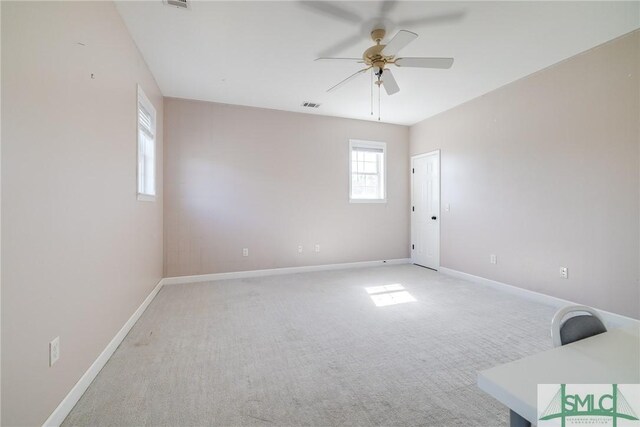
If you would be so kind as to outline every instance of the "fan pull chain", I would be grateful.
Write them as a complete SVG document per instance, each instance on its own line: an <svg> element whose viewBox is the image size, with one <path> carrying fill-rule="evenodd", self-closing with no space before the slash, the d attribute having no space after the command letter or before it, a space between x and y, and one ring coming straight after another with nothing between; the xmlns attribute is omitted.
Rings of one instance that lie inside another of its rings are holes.
<svg viewBox="0 0 640 427"><path fill-rule="evenodd" d="M371 98L370 102L371 106L371 116L375 115L373 109L374 111L373 90L373 83L374 85L373 75L374 73L372 68L370 75L371 83L371 91L370 89L371 94Z"/></svg>
<svg viewBox="0 0 640 427"><path fill-rule="evenodd" d="M380 111L381 102L380 101L380 85L378 85L378 121L380 121L381 112Z"/></svg>

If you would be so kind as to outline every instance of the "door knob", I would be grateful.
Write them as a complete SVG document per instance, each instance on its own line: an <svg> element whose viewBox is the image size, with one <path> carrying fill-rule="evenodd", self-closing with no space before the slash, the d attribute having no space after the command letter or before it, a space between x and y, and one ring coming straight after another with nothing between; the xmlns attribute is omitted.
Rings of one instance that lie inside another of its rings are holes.
<svg viewBox="0 0 640 427"><path fill-rule="evenodd" d="M436 220L438 218L436 216L432 216L431 218L432 220Z"/></svg>

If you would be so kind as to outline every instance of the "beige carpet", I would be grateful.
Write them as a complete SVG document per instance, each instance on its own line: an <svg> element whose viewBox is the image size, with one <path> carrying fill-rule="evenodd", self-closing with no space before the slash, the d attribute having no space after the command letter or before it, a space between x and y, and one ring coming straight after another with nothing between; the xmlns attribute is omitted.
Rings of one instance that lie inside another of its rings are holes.
<svg viewBox="0 0 640 427"><path fill-rule="evenodd" d="M549 325L554 308L412 265L398 265L171 286L163 288L65 421L64 425L161 426L248 425L315 426L352 425L507 426L508 410L476 387L477 371L550 348ZM403 286L369 290L379 304L416 300L377 307L366 288L395 284Z"/></svg>

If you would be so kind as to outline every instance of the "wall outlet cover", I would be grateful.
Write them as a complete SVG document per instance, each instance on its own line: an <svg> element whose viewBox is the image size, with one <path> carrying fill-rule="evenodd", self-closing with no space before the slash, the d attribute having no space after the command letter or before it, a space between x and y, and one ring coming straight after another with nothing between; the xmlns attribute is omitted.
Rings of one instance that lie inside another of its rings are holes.
<svg viewBox="0 0 640 427"><path fill-rule="evenodd" d="M244 257L248 257L249 253L249 249L247 248L243 248L242 252L243 256Z"/></svg>
<svg viewBox="0 0 640 427"><path fill-rule="evenodd" d="M60 356L60 338L56 336L49 344L49 365L50 367L54 365L58 360Z"/></svg>
<svg viewBox="0 0 640 427"><path fill-rule="evenodd" d="M561 267L560 270L560 278L564 279L568 279L568 268L566 267Z"/></svg>

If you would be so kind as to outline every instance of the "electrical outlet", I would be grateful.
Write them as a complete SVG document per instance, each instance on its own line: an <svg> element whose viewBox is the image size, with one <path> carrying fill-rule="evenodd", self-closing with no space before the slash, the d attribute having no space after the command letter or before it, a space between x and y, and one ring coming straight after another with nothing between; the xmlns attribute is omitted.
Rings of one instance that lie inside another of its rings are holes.
<svg viewBox="0 0 640 427"><path fill-rule="evenodd" d="M49 344L49 361L50 367L54 365L58 360L60 356L60 341L59 337L54 338Z"/></svg>
<svg viewBox="0 0 640 427"><path fill-rule="evenodd" d="M249 249L247 248L243 248L242 253L243 257L248 257L249 255Z"/></svg>
<svg viewBox="0 0 640 427"><path fill-rule="evenodd" d="M303 253L303 247L304 246L300 245L298 247L298 253Z"/></svg>
<svg viewBox="0 0 640 427"><path fill-rule="evenodd" d="M497 264L497 256L495 254L491 254L490 257L490 263L493 264Z"/></svg>
<svg viewBox="0 0 640 427"><path fill-rule="evenodd" d="M560 267L560 278L564 279L568 279L568 268L566 267Z"/></svg>
<svg viewBox="0 0 640 427"><path fill-rule="evenodd" d="M315 252L318 253L320 252L320 246L321 245L317 244L315 246Z"/></svg>
<svg viewBox="0 0 640 427"><path fill-rule="evenodd" d="M449 212L450 210L450 205L448 202L445 206L445 211Z"/></svg>

